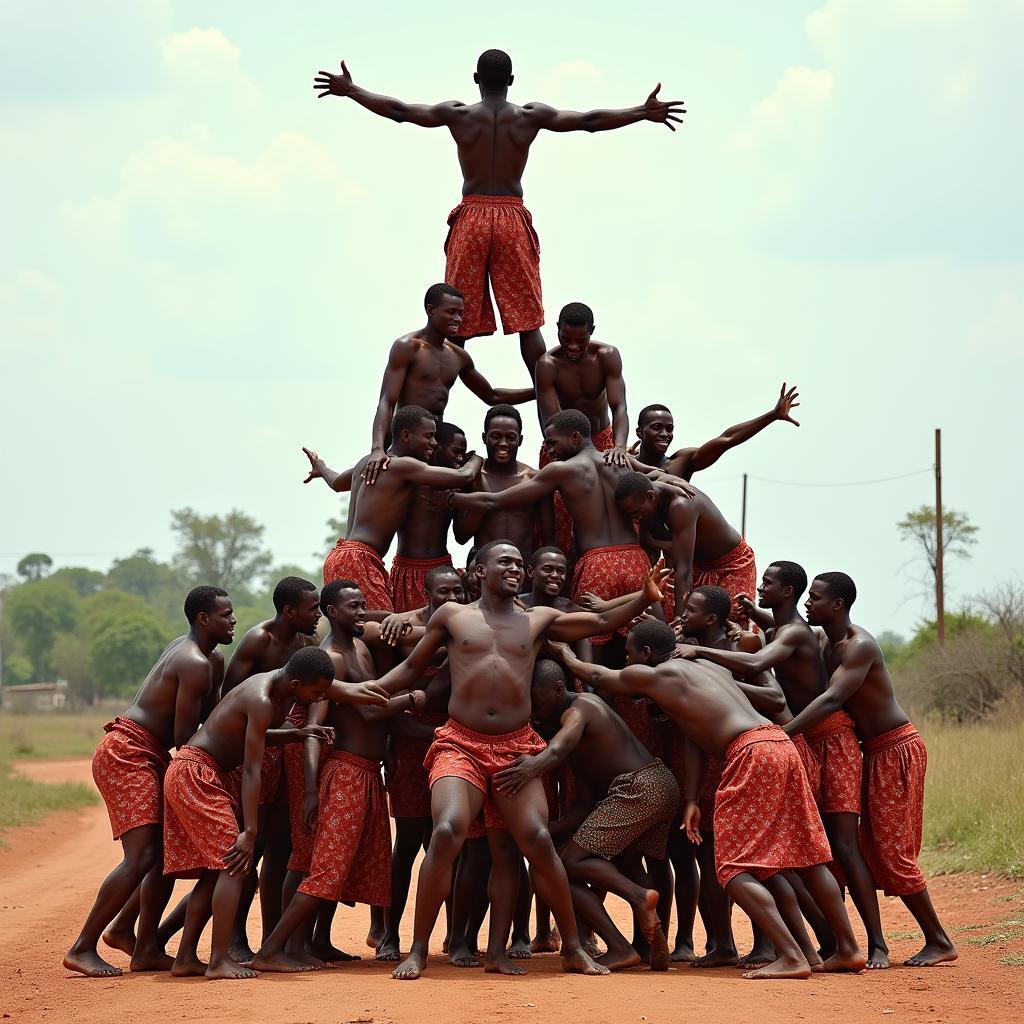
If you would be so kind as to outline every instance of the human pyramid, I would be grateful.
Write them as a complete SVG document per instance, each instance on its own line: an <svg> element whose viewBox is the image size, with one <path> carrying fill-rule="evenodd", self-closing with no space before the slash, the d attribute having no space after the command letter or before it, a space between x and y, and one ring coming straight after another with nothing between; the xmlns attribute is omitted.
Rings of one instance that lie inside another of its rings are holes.
<svg viewBox="0 0 1024 1024"><path fill-rule="evenodd" d="M877 642L849 618L857 590L848 574L827 571L809 581L795 561L772 561L757 586L753 550L691 477L775 421L795 423L796 389L783 385L773 409L701 445L671 452L675 423L664 404L641 409L631 448L621 354L594 337L591 308L573 301L558 314L558 346L545 351L538 243L519 183L538 131L603 131L647 120L675 128L685 110L653 93L637 108L579 113L507 102L511 59L492 49L477 62L480 103L407 104L360 89L348 73L316 75L317 94L343 96L389 119L451 130L464 174L463 199L448 220L446 280L425 292L426 325L391 346L367 457L340 473L308 448L308 476L351 494L348 529L324 561L324 587L290 576L274 589L275 616L247 631L227 665L217 648L233 639L235 620L227 592L200 585L184 599L189 630L164 651L127 710L105 727L92 767L124 858L108 877L63 966L94 978L121 974L96 951L100 940L131 955L131 969L221 979L313 970L357 958L332 946L331 925L338 904L371 906L368 943L401 981L420 977L442 903L449 907L445 952L456 967L479 967L477 934L489 910L484 969L514 976L532 954L561 952L563 969L589 975L689 960L694 968L742 967L747 978L789 978L890 966L875 889L901 897L924 932L924 947L907 963L925 967L957 958L919 871L926 751L897 700ZM518 333L532 388L492 389L465 350L465 340L496 331L488 283L507 333ZM442 418L457 377L489 406L482 422L486 459L469 452L466 432ZM524 426L515 405L536 399L543 432L539 470L518 461ZM415 861L422 848L410 952L403 961L401 925ZM741 960L731 930L733 903L752 921L755 947ZM635 923L627 939L604 907L609 895L627 901ZM251 950L245 924L258 885L262 923L261 947ZM868 936L863 952L847 915L842 887L847 887ZM465 570L452 567L449 531L473 546ZM175 878L198 879L190 894L165 916ZM693 927L698 906L708 940L703 956L694 954ZM210 962L200 960L197 944L212 916ZM398 536L390 574L382 560ZM164 945L181 928L176 957Z"/></svg>

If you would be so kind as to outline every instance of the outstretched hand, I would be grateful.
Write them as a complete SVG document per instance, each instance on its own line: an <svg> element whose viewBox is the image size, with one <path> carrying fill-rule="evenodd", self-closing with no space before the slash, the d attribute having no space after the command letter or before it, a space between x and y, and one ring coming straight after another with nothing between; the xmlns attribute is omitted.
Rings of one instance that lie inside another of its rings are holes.
<svg viewBox="0 0 1024 1024"><path fill-rule="evenodd" d="M341 74L334 74L321 70L314 78L314 91L318 93L318 98L322 98L327 95L334 95L344 97L350 94L354 84L350 73L343 59L340 63Z"/></svg>
<svg viewBox="0 0 1024 1024"><path fill-rule="evenodd" d="M664 597L664 591L671 582L674 570L665 568L665 561L663 556L652 568L646 577L644 589L644 596L650 605L661 601Z"/></svg>
<svg viewBox="0 0 1024 1024"><path fill-rule="evenodd" d="M307 484L313 480L318 478L322 478L322 471L324 464L316 452L303 446L302 450L309 460L310 464L310 469L303 483Z"/></svg>
<svg viewBox="0 0 1024 1024"><path fill-rule="evenodd" d="M681 115L686 113L682 100L662 101L657 98L661 87L660 81L648 97L644 105L646 120L663 123L672 131L677 131L672 122L683 123Z"/></svg>
<svg viewBox="0 0 1024 1024"><path fill-rule="evenodd" d="M791 411L800 405L798 400L799 396L796 385L787 391L786 381L782 383L778 400L774 411L776 419L789 422L799 427L800 423L791 416Z"/></svg>

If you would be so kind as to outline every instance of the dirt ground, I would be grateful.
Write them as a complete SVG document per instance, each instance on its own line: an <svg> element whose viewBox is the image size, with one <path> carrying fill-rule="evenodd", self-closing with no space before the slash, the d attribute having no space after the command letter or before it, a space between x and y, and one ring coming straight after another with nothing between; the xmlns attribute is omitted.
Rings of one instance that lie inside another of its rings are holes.
<svg viewBox="0 0 1024 1024"><path fill-rule="evenodd" d="M582 1020L590 1024L666 1024L690 1017L707 1024L730 1024L742 1020L825 1020L830 1024L882 1020L943 1024L1018 1019L1024 988L1024 967L1000 963L1006 958L1024 964L1024 932L1016 925L1024 916L1019 886L1000 879L974 875L945 876L932 882L933 899L961 949L958 963L933 969L899 969L853 977L823 976L800 982L760 983L742 980L736 970L697 971L683 965L659 976L640 969L595 979L561 975L557 956L534 957L525 978L502 978L450 967L441 956L431 957L427 973L419 983L395 983L387 966L370 960L306 975L264 975L255 981L232 983L139 974L106 980L85 979L64 970L60 963L90 905L99 882L119 858L102 804L84 811L53 816L39 825L7 833L0 863L0 1018L21 1024L40 1021L154 1020L311 1022L444 1024L512 1019L537 1024ZM898 900L885 900L883 915L895 960L911 955L920 946L912 920ZM366 954L367 909L341 907L333 937L345 949ZM21 769L42 781L89 780L89 761L26 762ZM736 913L741 950L750 941L744 918ZM127 969L127 958L115 951L102 951L114 963ZM625 923L620 904L615 910L620 926ZM435 933L433 948L440 949L440 933ZM249 935L259 938L254 922Z"/></svg>

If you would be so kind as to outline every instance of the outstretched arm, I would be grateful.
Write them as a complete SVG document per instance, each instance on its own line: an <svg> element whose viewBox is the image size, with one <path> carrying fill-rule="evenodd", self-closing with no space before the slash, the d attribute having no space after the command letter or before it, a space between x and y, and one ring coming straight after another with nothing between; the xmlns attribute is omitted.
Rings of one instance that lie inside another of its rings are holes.
<svg viewBox="0 0 1024 1024"><path fill-rule="evenodd" d="M494 493L481 491L469 493L455 493L452 498L452 504L454 509L476 509L486 514L499 509L506 509L537 502L558 488L565 472L564 464L555 462L545 467L533 477L500 492Z"/></svg>
<svg viewBox="0 0 1024 1024"><path fill-rule="evenodd" d="M370 92L355 84L344 60L341 60L341 74L333 74L322 70L314 77L314 88L319 98L329 95L350 98L363 107L380 116L399 122L406 122L429 128L452 126L469 108L461 101L448 101L437 104L409 104L394 98Z"/></svg>
<svg viewBox="0 0 1024 1024"><path fill-rule="evenodd" d="M528 103L522 108L539 128L557 132L584 131L592 132L612 130L645 120L663 123L672 131L676 130L673 122L682 123L681 115L686 113L681 100L662 101L657 98L661 87L660 81L642 105L621 109L598 109L585 112L561 111L541 103Z"/></svg>
<svg viewBox="0 0 1024 1024"><path fill-rule="evenodd" d="M702 658L724 667L737 674L750 678L772 669L788 660L798 650L798 639L796 634L782 628L772 642L755 653L722 650L697 646L687 647L681 656L690 660Z"/></svg>
<svg viewBox="0 0 1024 1024"><path fill-rule="evenodd" d="M655 682L657 675L655 670L646 666L628 666L621 670L614 670L581 661L570 650L562 653L563 663L569 672L598 691L622 695L631 695L644 692Z"/></svg>
<svg viewBox="0 0 1024 1024"><path fill-rule="evenodd" d="M535 396L534 387L516 389L502 388L494 388L475 366L471 358L467 356L467 365L459 372L459 377L469 390L489 406L500 404L518 405L533 400Z"/></svg>
<svg viewBox="0 0 1024 1024"><path fill-rule="evenodd" d="M790 722L783 726L785 732L791 736L804 732L842 708L843 704L856 692L865 681L879 650L874 642L859 638L849 642L845 649L841 664L832 677L827 689L810 703Z"/></svg>
<svg viewBox="0 0 1024 1024"><path fill-rule="evenodd" d="M537 408L538 415L542 432L549 418L562 410L556 389L557 375L557 369L553 360L550 356L541 356L535 367L535 377Z"/></svg>
<svg viewBox="0 0 1024 1024"><path fill-rule="evenodd" d="M797 387L788 388L783 381L778 400L774 408L763 415L728 428L719 436L696 448L683 449L671 457L668 468L673 472L687 479L695 472L706 469L715 464L725 452L749 440L772 423L778 421L790 422L799 428L800 423L791 416L792 410L799 406Z"/></svg>
<svg viewBox="0 0 1024 1024"><path fill-rule="evenodd" d="M418 486L439 489L461 488L470 484L477 475L483 463L482 458L474 453L469 453L463 466L457 469L439 466L433 466L412 457L399 457L392 460L389 472Z"/></svg>
<svg viewBox="0 0 1024 1024"><path fill-rule="evenodd" d="M407 658L381 677L376 684L378 688L389 695L415 688L415 684L424 674L435 654L447 642L448 634L446 625L447 615L446 609L442 607L429 619L423 636L409 654Z"/></svg>
<svg viewBox="0 0 1024 1024"><path fill-rule="evenodd" d="M310 469L303 483L307 484L317 478L323 479L331 489L337 492L346 492L351 490L352 482L356 466L340 472L330 469L315 451L303 447L302 450L309 460L310 464Z"/></svg>

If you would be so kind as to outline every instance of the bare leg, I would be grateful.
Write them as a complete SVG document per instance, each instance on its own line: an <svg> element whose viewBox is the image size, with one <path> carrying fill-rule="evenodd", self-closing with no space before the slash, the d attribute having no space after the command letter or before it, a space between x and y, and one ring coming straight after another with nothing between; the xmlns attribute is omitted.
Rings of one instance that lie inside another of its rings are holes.
<svg viewBox="0 0 1024 1024"><path fill-rule="evenodd" d="M775 902L776 907L790 934L798 944L807 962L813 969L822 963L814 944L808 935L795 893L787 880L784 872L779 872L764 880L763 884L771 894Z"/></svg>
<svg viewBox="0 0 1024 1024"><path fill-rule="evenodd" d="M826 865L822 864L799 870L799 874L812 898L825 917L836 939L836 952L819 966L811 965L815 970L823 972L862 971L866 964L866 957L856 941L838 884Z"/></svg>
<svg viewBox="0 0 1024 1024"><path fill-rule="evenodd" d="M121 951L131 956L134 952L136 937L135 929L140 907L141 883L124 906L102 935L103 942L108 946Z"/></svg>
<svg viewBox="0 0 1024 1024"><path fill-rule="evenodd" d="M319 907L315 911L304 918L301 924L290 933L285 941L284 952L291 960L305 965L311 969L319 969L325 967L325 961L317 956L311 949L316 919ZM298 889L307 874L290 869L286 875L282 891L282 917L297 893ZM329 905L325 900L320 905Z"/></svg>
<svg viewBox="0 0 1024 1024"><path fill-rule="evenodd" d="M835 860L841 865L854 903L865 927L868 941L868 968L873 969L884 969L889 966L888 949L882 928L874 878L864 859L859 845L858 826L858 815L851 813L831 813L823 815L823 820Z"/></svg>
<svg viewBox="0 0 1024 1024"><path fill-rule="evenodd" d="M139 889L141 902L138 924L138 937L130 964L132 972L170 971L174 959L167 954L160 936L160 920L174 887L174 878L163 874L162 858L147 874Z"/></svg>
<svg viewBox="0 0 1024 1024"><path fill-rule="evenodd" d="M498 810L509 829L516 844L531 863L537 891L551 909L561 935L563 970L590 975L608 974L608 969L596 963L585 951L580 943L565 868L554 848L547 826L548 808L543 786L539 779L533 779L512 798L495 791L494 797Z"/></svg>
<svg viewBox="0 0 1024 1024"><path fill-rule="evenodd" d="M780 915L768 890L749 873L744 872L734 877L726 888L727 893L754 922L766 933L773 944L778 955L773 963L757 970L745 973L743 977L748 979L805 978L810 977L811 969Z"/></svg>
<svg viewBox="0 0 1024 1024"><path fill-rule="evenodd" d="M183 929L187 912L187 908L191 892L184 895L166 917L160 923L158 930L158 940L161 948L165 948L167 943L176 934Z"/></svg>
<svg viewBox="0 0 1024 1024"><path fill-rule="evenodd" d="M212 896L212 928L210 961L205 973L207 979L240 980L258 977L255 971L230 959L230 947L235 917L245 879L244 875L233 876L226 870L218 873Z"/></svg>
<svg viewBox="0 0 1024 1024"><path fill-rule="evenodd" d="M488 941L485 959L485 970L490 973L498 973L506 975L523 975L527 973L525 968L513 962L506 950L509 933L515 909L518 888L522 883L522 856L508 831L503 829L488 829L487 834L492 863L488 887L488 895L490 903L490 917Z"/></svg>
<svg viewBox="0 0 1024 1024"><path fill-rule="evenodd" d="M452 922L448 949L449 961L454 967L473 968L481 966L478 957L478 933L488 906L487 890L491 871L491 857L488 840L485 836L465 840L458 860L453 887L452 906Z"/></svg>
<svg viewBox="0 0 1024 1024"><path fill-rule="evenodd" d="M698 902L708 939L705 955L694 960L691 966L698 968L713 968L733 966L739 962L731 925L731 900L718 882L714 861L714 836L712 832L703 832L703 841L696 849L696 855L700 868Z"/></svg>
<svg viewBox="0 0 1024 1024"><path fill-rule="evenodd" d="M253 967L259 971L290 973L298 973L316 969L315 965L289 954L285 949L290 937L301 931L307 922L312 921L322 901L318 898L302 892L296 892L271 934L253 959Z"/></svg>
<svg viewBox="0 0 1024 1024"><path fill-rule="evenodd" d="M534 895L530 873L524 859L518 855L518 889L514 917L513 915L511 943L508 952L509 959L529 959L531 955L531 942L529 926L530 914Z"/></svg>
<svg viewBox="0 0 1024 1024"><path fill-rule="evenodd" d="M161 825L152 824L133 828L121 837L123 858L103 882L81 932L64 959L63 967L90 977L107 977L119 975L123 972L102 959L97 952L97 945L105 929L130 899L145 876L161 860Z"/></svg>
<svg viewBox="0 0 1024 1024"><path fill-rule="evenodd" d="M535 893L535 935L531 945L531 953L558 953L560 944L557 929L552 929L551 911ZM531 890L534 889L531 875Z"/></svg>
<svg viewBox="0 0 1024 1024"><path fill-rule="evenodd" d="M612 971L616 971L639 965L641 961L640 954L615 925L605 909L602 901L592 889L583 883L569 882L574 906L583 924L597 933L606 945L608 951L597 959L598 963Z"/></svg>
<svg viewBox="0 0 1024 1024"><path fill-rule="evenodd" d="M287 787L282 785L277 797L267 810L264 853L259 876L259 886L262 932L263 940L267 938L281 917L283 888L287 870L287 863L291 850L290 823L288 818Z"/></svg>
<svg viewBox="0 0 1024 1024"><path fill-rule="evenodd" d="M828 922L806 888L798 873L794 871L786 871L786 877L796 896L803 916L811 928L818 944L818 955L824 960L832 956L836 951L836 938L828 924Z"/></svg>
<svg viewBox="0 0 1024 1024"><path fill-rule="evenodd" d="M430 936L442 905L451 888L452 865L462 846L470 823L483 807L484 794L465 780L450 776L439 779L431 789L432 816L434 825L429 847L420 869L415 909L413 941L409 957L393 971L393 977L399 980L416 980L425 968Z"/></svg>
<svg viewBox="0 0 1024 1024"><path fill-rule="evenodd" d="M338 904L332 901L322 901L315 916L312 939L308 951L313 957L322 962L328 964L357 961L362 957L347 952L333 945L332 938L332 926Z"/></svg>
<svg viewBox="0 0 1024 1024"><path fill-rule="evenodd" d="M545 344L540 328L529 331L520 332L520 347L522 357L533 381L535 373L536 363L546 350Z"/></svg>
<svg viewBox="0 0 1024 1024"><path fill-rule="evenodd" d="M694 958L693 928L697 909L699 882L696 858L696 847L687 837L684 829L672 828L669 840L669 855L674 873L674 891L677 919L677 926L674 946L669 959L674 962L691 962Z"/></svg>
<svg viewBox="0 0 1024 1024"><path fill-rule="evenodd" d="M212 899L219 872L211 871L204 871L190 894L182 935L171 973L175 977L204 976L208 965L198 958L198 943L211 915L212 909Z"/></svg>
<svg viewBox="0 0 1024 1024"><path fill-rule="evenodd" d="M249 962L255 954L248 943L247 930L248 916L258 887L259 875L258 864L263 855L263 841L258 837L253 857L253 864L244 881L232 933L231 950L232 959L240 963ZM265 813L262 807L260 813Z"/></svg>
<svg viewBox="0 0 1024 1024"><path fill-rule="evenodd" d="M392 856L391 887L391 906L385 910L385 932L378 949L376 959L383 961L400 961L400 925L406 907L414 863L421 849L426 849L429 842L430 820L418 818L395 818L395 838Z"/></svg>
<svg viewBox="0 0 1024 1024"><path fill-rule="evenodd" d="M925 945L919 952L905 962L908 967L930 967L945 962L951 962L957 959L958 952L940 923L926 888L918 893L901 898L921 928L925 938Z"/></svg>
<svg viewBox="0 0 1024 1024"><path fill-rule="evenodd" d="M777 957L774 946L766 933L756 923L752 921L752 947L749 952L740 959L738 966L742 969L750 969L757 966L773 963Z"/></svg>

